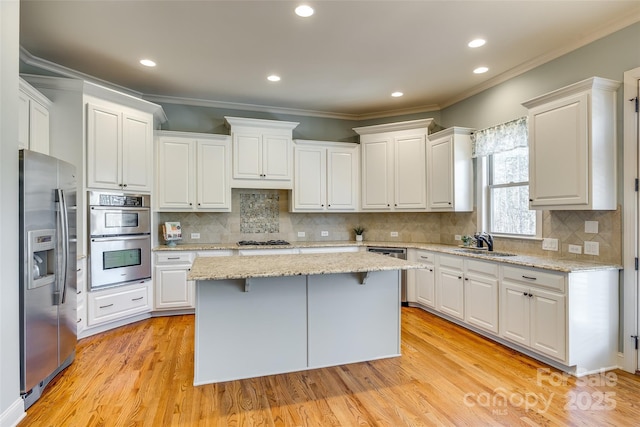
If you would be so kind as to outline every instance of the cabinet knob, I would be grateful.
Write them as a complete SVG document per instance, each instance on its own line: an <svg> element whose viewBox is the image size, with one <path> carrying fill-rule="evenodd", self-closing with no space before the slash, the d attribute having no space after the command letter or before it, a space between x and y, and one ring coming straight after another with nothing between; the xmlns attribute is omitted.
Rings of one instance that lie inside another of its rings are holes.
<svg viewBox="0 0 640 427"><path fill-rule="evenodd" d="M529 201L532 202L533 202L533 199L530 198Z"/></svg>
<svg viewBox="0 0 640 427"><path fill-rule="evenodd" d="M470 279L466 278L463 280L467 281Z"/></svg>
<svg viewBox="0 0 640 427"><path fill-rule="evenodd" d="M430 268L429 271L431 272L435 271L434 270Z"/></svg>
<svg viewBox="0 0 640 427"><path fill-rule="evenodd" d="M324 207L324 204L321 204L321 207Z"/></svg>
<svg viewBox="0 0 640 427"><path fill-rule="evenodd" d="M525 296L528 296L528 293L527 292L523 292L524 297Z"/></svg>
<svg viewBox="0 0 640 427"><path fill-rule="evenodd" d="M462 276L458 276L458 279L462 279Z"/></svg>
<svg viewBox="0 0 640 427"><path fill-rule="evenodd" d="M390 204L387 204L388 207L390 207Z"/></svg>
<svg viewBox="0 0 640 427"><path fill-rule="evenodd" d="M448 202L448 205L452 205L452 202Z"/></svg>
<svg viewBox="0 0 640 427"><path fill-rule="evenodd" d="M201 203L198 203L198 206L201 206Z"/></svg>
<svg viewBox="0 0 640 427"><path fill-rule="evenodd" d="M126 188L127 186L127 184L123 184L123 187Z"/></svg>
<svg viewBox="0 0 640 427"><path fill-rule="evenodd" d="M189 203L189 206L192 206L193 204L194 203Z"/></svg>

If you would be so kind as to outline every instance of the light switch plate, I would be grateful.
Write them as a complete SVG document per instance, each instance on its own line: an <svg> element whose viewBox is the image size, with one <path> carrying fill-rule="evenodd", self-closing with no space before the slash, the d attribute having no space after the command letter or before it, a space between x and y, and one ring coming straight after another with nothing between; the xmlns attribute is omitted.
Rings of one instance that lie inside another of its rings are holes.
<svg viewBox="0 0 640 427"><path fill-rule="evenodd" d="M585 221L585 233L596 234L598 233L598 221Z"/></svg>
<svg viewBox="0 0 640 427"><path fill-rule="evenodd" d="M599 244L598 242L590 241L585 241L584 244L584 254L588 255L592 255L599 256Z"/></svg>
<svg viewBox="0 0 640 427"><path fill-rule="evenodd" d="M190 236L191 239L200 239L200 233L191 233Z"/></svg>
<svg viewBox="0 0 640 427"><path fill-rule="evenodd" d="M306 235L307 234L303 231L298 231L297 233L297 237L305 237Z"/></svg>
<svg viewBox="0 0 640 427"><path fill-rule="evenodd" d="M454 238L457 241L461 241L462 239L461 235L455 235Z"/></svg>
<svg viewBox="0 0 640 427"><path fill-rule="evenodd" d="M391 233L390 231L390 236L393 237L398 237L398 232L394 231L392 231Z"/></svg>
<svg viewBox="0 0 640 427"><path fill-rule="evenodd" d="M570 253L577 254L581 254L582 252L582 246L578 245L569 244L568 247L569 254Z"/></svg>
<svg viewBox="0 0 640 427"><path fill-rule="evenodd" d="M554 251L558 251L558 239L552 238L544 238L542 244L542 248L543 250Z"/></svg>
<svg viewBox="0 0 640 427"><path fill-rule="evenodd" d="M321 231L321 235L322 237L326 237L329 236L329 232L327 231Z"/></svg>

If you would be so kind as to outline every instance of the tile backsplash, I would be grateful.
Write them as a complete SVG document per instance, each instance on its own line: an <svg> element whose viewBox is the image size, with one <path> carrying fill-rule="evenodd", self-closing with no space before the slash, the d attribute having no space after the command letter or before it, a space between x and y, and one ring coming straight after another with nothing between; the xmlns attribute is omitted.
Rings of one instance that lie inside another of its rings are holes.
<svg viewBox="0 0 640 427"><path fill-rule="evenodd" d="M158 224L168 221L180 221L183 232L183 243L227 243L242 240L258 240L281 239L292 241L341 241L354 240L353 228L359 224L366 229L364 235L365 241L396 241L453 244L460 244L454 239L455 235L472 234L477 231L476 213L289 213L289 192L281 190L256 190L234 189L232 193L232 213L212 213L166 212L158 213ZM616 211L544 211L543 216L543 237L559 239L559 251L542 251L540 240L495 238L495 250L508 251L546 257L622 264L621 208ZM570 244L583 246L585 241L599 241L599 256L570 254L567 250ZM597 234L584 233L584 221L598 221L599 227ZM200 240L190 240L190 233L200 233ZM298 237L297 232L305 231L305 237ZM327 231L329 236L321 237L321 231ZM391 237L392 232L397 233L397 237Z"/></svg>

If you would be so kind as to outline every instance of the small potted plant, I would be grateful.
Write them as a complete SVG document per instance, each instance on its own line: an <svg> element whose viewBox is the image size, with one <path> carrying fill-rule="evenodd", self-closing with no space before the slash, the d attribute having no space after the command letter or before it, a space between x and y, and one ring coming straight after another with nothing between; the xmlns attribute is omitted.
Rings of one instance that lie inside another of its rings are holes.
<svg viewBox="0 0 640 427"><path fill-rule="evenodd" d="M356 240L356 241L360 242L363 241L363 234L365 230L365 228L361 226L356 226L353 230L355 234Z"/></svg>
<svg viewBox="0 0 640 427"><path fill-rule="evenodd" d="M473 240L473 237L468 235L463 235L461 238L462 241L464 246L470 246Z"/></svg>

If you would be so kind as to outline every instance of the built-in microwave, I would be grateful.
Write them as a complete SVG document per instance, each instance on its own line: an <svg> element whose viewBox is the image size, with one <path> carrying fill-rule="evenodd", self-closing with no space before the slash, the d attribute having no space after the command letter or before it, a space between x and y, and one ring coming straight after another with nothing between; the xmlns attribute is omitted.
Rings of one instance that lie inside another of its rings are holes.
<svg viewBox="0 0 640 427"><path fill-rule="evenodd" d="M89 281L91 290L145 281L151 278L150 204L148 195L131 195L120 193L89 192L89 229L90 233L89 250Z"/></svg>

